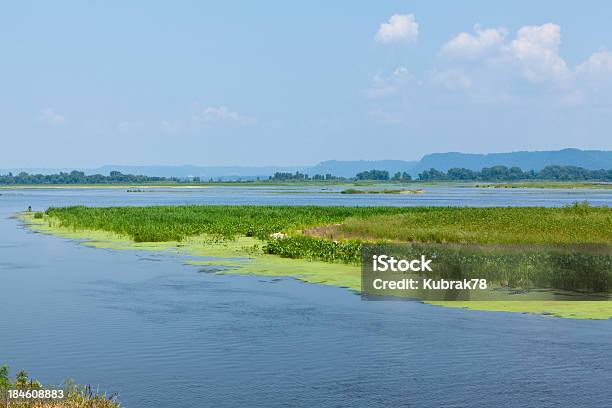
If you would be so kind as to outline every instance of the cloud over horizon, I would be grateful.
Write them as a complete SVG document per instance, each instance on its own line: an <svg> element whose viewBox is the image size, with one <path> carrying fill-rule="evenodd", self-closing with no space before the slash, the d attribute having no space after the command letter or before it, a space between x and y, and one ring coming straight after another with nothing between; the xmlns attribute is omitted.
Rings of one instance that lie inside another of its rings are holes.
<svg viewBox="0 0 612 408"><path fill-rule="evenodd" d="M481 28L478 24L474 28L474 33L463 32L454 36L441 47L440 54L448 64L454 61L474 61L500 73L520 73L521 78L534 83L553 83L566 85L584 75L606 79L612 74L612 53L604 50L593 53L587 60L574 67L570 66L559 53L561 41L561 28L558 24L546 23L538 26L523 26L518 29L515 36L511 41L507 40L509 31L506 27L496 28ZM469 71L463 64L465 75L469 76Z"/></svg>
<svg viewBox="0 0 612 408"><path fill-rule="evenodd" d="M376 40L383 43L400 42L404 41L407 42L412 42L416 41L419 33L419 24L416 22L414 14L408 14L404 15L398 14L394 14L389 19L387 23L382 23L379 28L375 36Z"/></svg>
<svg viewBox="0 0 612 408"><path fill-rule="evenodd" d="M490 50L499 48L503 43L509 31L505 28L488 28L484 29L476 24L474 28L475 34L463 32L455 36L444 45L441 50L441 54L448 57L460 56L461 57L477 57Z"/></svg>
<svg viewBox="0 0 612 408"><path fill-rule="evenodd" d="M379 123L397 123L406 122L411 114L410 106L437 103L444 100L456 103L470 102L474 103L518 106L526 104L549 108L556 107L585 106L595 103L612 109L612 102L605 91L612 91L612 52L602 49L591 54L586 60L572 66L560 55L561 35L561 26L551 22L538 25L519 26L513 34L507 27L486 27L476 24L471 32L462 32L453 35L439 47L435 58L419 72L414 71L409 74L406 66L400 65L389 75L377 74L372 76L364 94L375 104L366 111L368 117ZM384 112L394 112L390 116Z"/></svg>

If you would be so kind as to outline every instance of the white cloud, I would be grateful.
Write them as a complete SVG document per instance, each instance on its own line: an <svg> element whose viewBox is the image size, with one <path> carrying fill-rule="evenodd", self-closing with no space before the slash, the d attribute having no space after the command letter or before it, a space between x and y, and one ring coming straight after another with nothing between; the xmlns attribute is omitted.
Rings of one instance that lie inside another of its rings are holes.
<svg viewBox="0 0 612 408"><path fill-rule="evenodd" d="M568 79L570 72L565 61L558 55L559 47L561 40L560 25L549 23L539 26L525 26L520 28L515 39L510 45L510 49L514 57L520 61L525 76L529 79L535 81L542 81L551 79L560 80Z"/></svg>
<svg viewBox="0 0 612 408"><path fill-rule="evenodd" d="M447 42L442 48L441 54L452 56L471 57L480 55L491 50L498 50L502 47L508 32L507 28L487 28L483 29L477 25L474 27L475 35L464 32L457 35Z"/></svg>
<svg viewBox="0 0 612 408"><path fill-rule="evenodd" d="M440 54L451 59L466 59L479 62L471 66L472 71L477 72L479 76L485 73L484 69L491 71L496 71L498 75L517 75L531 82L544 82L562 84L566 83L572 79L572 71L563 58L559 54L559 48L561 41L561 30L559 25L550 23L537 26L524 26L519 29L514 39L507 41L508 30L504 28L481 28L475 25L475 34L461 33L453 38L442 47Z"/></svg>
<svg viewBox="0 0 612 408"><path fill-rule="evenodd" d="M37 120L39 120L51 125L61 125L65 123L65 119L63 115L61 115L51 108L43 108Z"/></svg>
<svg viewBox="0 0 612 408"><path fill-rule="evenodd" d="M576 73L579 75L585 76L591 79L595 79L610 78L612 75L612 52L606 50L602 50L594 53L584 62L576 67Z"/></svg>
<svg viewBox="0 0 612 408"><path fill-rule="evenodd" d="M381 98L402 93L407 83L418 84L420 88L431 87L440 89L443 93L435 95L442 98L450 97L482 103L522 104L537 100L552 105L574 106L589 103L608 104L612 101L609 96L612 89L612 52L604 49L593 53L582 63L570 66L560 54L561 39L561 27L553 23L523 26L511 34L506 27L490 28L475 25L473 32L462 32L453 36L441 46L436 63L423 74L414 78L405 67L401 67L392 74L372 76L370 88L364 93L371 98ZM377 35L378 40L392 41L397 30L393 29L395 19L391 18L388 24L383 24ZM378 110L368 112L371 118L387 123L397 123L398 118L391 112Z"/></svg>
<svg viewBox="0 0 612 408"><path fill-rule="evenodd" d="M385 43L407 41L416 41L419 29L419 24L416 22L414 14L401 15L399 14L393 14L387 23L382 23L379 28L375 36L376 40Z"/></svg>
<svg viewBox="0 0 612 408"><path fill-rule="evenodd" d="M366 90L366 95L371 98L383 98L397 93L401 88L404 85L413 78L406 67L402 66L394 70L392 74L388 76L384 76L380 74L374 75L372 79L372 86Z"/></svg>

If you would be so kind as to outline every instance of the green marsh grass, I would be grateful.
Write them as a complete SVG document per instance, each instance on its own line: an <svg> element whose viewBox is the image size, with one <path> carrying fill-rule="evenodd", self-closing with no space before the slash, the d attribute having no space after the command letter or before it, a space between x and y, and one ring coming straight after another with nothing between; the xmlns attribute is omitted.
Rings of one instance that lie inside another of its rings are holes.
<svg viewBox="0 0 612 408"><path fill-rule="evenodd" d="M401 242L460 243L543 243L555 244L566 243L612 243L612 208L597 208L582 204L561 208L523 207L489 208L414 207L403 213L390 216L380 215L367 218L353 217L346 219L343 223L327 231L328 236L333 239L344 239L357 238L371 240L387 240Z"/></svg>
<svg viewBox="0 0 612 408"><path fill-rule="evenodd" d="M385 207L331 207L309 206L247 206L215 205L213 206L166 206L94 208L81 206L61 208L51 208L46 211L47 215L60 221L61 226L76 229L102 230L127 236L138 242L181 241L187 237L206 234L228 239L241 235L259 238L265 240L274 232L298 230L312 226L338 223L350 217L366 218L377 215L399 215L406 209Z"/></svg>
<svg viewBox="0 0 612 408"><path fill-rule="evenodd" d="M301 230L316 237L333 239L406 242L463 243L612 243L612 208L592 207L585 203L561 208L523 207L470 208L444 207L359 207L287 206L239 206L225 205L203 206L169 206L97 208L80 206L47 209L46 215L59 221L61 226L74 229L101 230L127 236L137 242L180 241L188 237L206 234L228 239L243 235L266 241L273 232L284 232L292 235ZM309 228L324 226L318 230Z"/></svg>

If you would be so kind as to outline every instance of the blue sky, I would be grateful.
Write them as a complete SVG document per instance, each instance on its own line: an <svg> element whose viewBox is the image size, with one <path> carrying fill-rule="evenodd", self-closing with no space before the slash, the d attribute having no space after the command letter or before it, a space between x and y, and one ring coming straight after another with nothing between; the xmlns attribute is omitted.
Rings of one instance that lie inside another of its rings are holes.
<svg viewBox="0 0 612 408"><path fill-rule="evenodd" d="M75 1L5 3L0 14L0 133L2 152L0 167L91 167L105 164L302 165L329 159L419 159L424 153L449 151L480 152L557 149L571 147L612 150L612 2L528 1L499 2L483 1L442 2L420 1L312 1L304 2L271 1L175 2Z"/></svg>

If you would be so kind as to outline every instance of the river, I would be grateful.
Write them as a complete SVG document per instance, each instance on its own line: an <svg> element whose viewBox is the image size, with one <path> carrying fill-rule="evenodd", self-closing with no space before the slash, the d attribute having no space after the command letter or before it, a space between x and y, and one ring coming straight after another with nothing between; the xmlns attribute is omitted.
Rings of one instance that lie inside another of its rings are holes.
<svg viewBox="0 0 612 408"><path fill-rule="evenodd" d="M64 205L244 204L349 205L558 206L586 199L594 205L612 205L612 190L503 190L455 188L434 188L421 195L340 195L337 190L269 188L222 187L205 189L162 189L133 194L119 189L0 189L0 364L8 363L14 371L23 367L45 383L59 383L67 377L119 394L122 406L171 408L200 407L556 407L612 407L612 321L573 320L531 315L441 308L414 302L368 302L346 289L303 283L292 279L198 273L198 267L184 265L178 256L151 252L105 250L87 247L67 239L35 233L10 216L30 206L35 210Z"/></svg>

